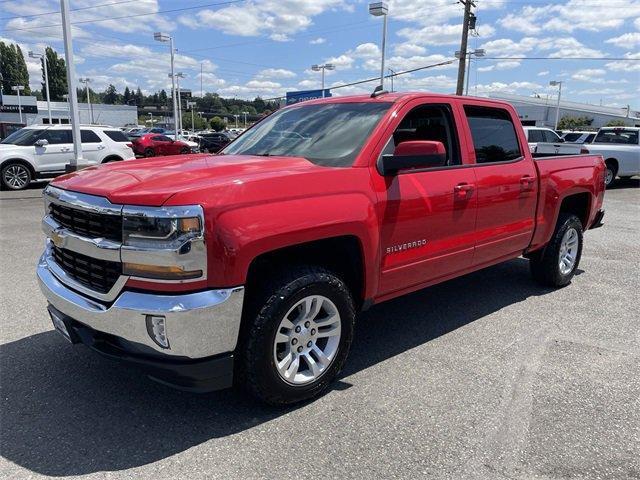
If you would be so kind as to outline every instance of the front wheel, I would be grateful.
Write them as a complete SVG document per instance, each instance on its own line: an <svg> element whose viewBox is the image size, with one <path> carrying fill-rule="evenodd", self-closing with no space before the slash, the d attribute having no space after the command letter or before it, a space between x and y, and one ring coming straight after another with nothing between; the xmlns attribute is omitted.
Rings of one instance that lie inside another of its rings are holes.
<svg viewBox="0 0 640 480"><path fill-rule="evenodd" d="M152 148L148 148L144 150L144 156L148 158L153 157L155 154L154 150Z"/></svg>
<svg viewBox="0 0 640 480"><path fill-rule="evenodd" d="M32 178L31 173L28 167L21 163L16 162L12 163L9 163L3 166L1 173L1 182L3 187L10 190L21 190L26 188L29 184Z"/></svg>
<svg viewBox="0 0 640 480"><path fill-rule="evenodd" d="M190 151L190 149L185 147L181 149L180 153L184 155L184 154L188 154Z"/></svg>
<svg viewBox="0 0 640 480"><path fill-rule="evenodd" d="M533 278L543 285L557 288L565 286L570 283L580 262L583 243L583 227L579 218L574 214L561 213L558 220L554 233L549 243L542 252L535 252L530 259L530 267Z"/></svg>
<svg viewBox="0 0 640 480"><path fill-rule="evenodd" d="M320 394L325 390L340 371L347 357L352 339L355 319L355 308L351 293L343 281L331 272L319 267L308 266L291 269L288 273L275 276L254 293L249 302L254 304L248 308L249 318L245 318L244 339L240 347L239 376L242 386L259 399L273 405L287 405L308 399Z"/></svg>

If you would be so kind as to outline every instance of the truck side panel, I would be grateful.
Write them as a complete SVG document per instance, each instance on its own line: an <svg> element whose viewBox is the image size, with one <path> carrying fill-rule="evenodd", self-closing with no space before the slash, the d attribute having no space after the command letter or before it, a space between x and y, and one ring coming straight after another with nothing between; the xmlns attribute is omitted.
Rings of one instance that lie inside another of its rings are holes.
<svg viewBox="0 0 640 480"><path fill-rule="evenodd" d="M531 244L528 251L534 251L542 247L549 241L554 230L563 201L569 196L582 193L588 193L590 200L586 218L585 230L591 225L598 210L602 208L604 196L604 163L602 157L598 155L580 155L574 156L549 157L534 160L539 178L539 200L536 215L536 227Z"/></svg>

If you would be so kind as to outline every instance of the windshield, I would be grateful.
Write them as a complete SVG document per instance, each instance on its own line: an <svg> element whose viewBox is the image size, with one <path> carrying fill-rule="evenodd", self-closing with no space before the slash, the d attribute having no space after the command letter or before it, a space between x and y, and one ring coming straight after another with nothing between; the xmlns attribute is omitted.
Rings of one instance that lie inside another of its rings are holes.
<svg viewBox="0 0 640 480"><path fill-rule="evenodd" d="M385 102L364 102L360 103L329 103L310 105L302 105L284 109L273 114L246 132L223 150L224 154L303 157L315 164L322 166L345 167L352 164L370 133L392 104Z"/></svg>
<svg viewBox="0 0 640 480"><path fill-rule="evenodd" d="M33 129L27 129L23 128L13 133L1 141L0 143L5 144L11 144L21 146L29 146L33 145L43 130Z"/></svg>

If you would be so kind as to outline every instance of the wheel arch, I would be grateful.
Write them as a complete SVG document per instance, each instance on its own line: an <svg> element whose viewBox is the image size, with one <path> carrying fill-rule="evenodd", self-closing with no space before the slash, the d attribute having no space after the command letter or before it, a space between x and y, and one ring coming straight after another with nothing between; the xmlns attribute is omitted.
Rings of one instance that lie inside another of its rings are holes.
<svg viewBox="0 0 640 480"><path fill-rule="evenodd" d="M106 163L112 161L121 161L124 159L118 155L114 154L109 154L111 155L107 155L104 159L102 159L101 163Z"/></svg>
<svg viewBox="0 0 640 480"><path fill-rule="evenodd" d="M0 172L7 164L14 163L19 163L25 165L29 170L32 176L32 179L34 179L36 175L36 171L34 166L27 160L23 158L17 157L12 157L14 158L9 158L0 162Z"/></svg>
<svg viewBox="0 0 640 480"><path fill-rule="evenodd" d="M568 213L575 214L580 220L583 226L583 231L588 228L588 222L591 209L591 202L592 200L590 192L581 192L568 195L562 199L558 213L556 217L556 224L560 216L561 213Z"/></svg>
<svg viewBox="0 0 640 480"><path fill-rule="evenodd" d="M274 268L280 268L290 265L299 265L310 264L324 267L340 276L352 293L357 308L361 308L365 300L365 289L366 277L363 245L357 235L341 235L343 236L330 237L284 247L262 253L253 259L248 267L246 286L248 294L254 289L263 275L268 275Z"/></svg>

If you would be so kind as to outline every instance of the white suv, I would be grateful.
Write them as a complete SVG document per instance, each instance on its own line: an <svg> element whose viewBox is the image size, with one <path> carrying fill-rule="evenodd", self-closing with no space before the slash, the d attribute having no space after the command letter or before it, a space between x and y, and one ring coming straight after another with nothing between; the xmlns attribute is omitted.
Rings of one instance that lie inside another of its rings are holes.
<svg viewBox="0 0 640 480"><path fill-rule="evenodd" d="M66 165L73 159L74 154L71 125L35 125L18 130L0 142L0 183L3 188L14 190L20 190L27 187L32 179L51 178L64 173ZM81 137L83 157L90 165L136 158L130 146L130 141L117 127L93 126L81 126Z"/></svg>

